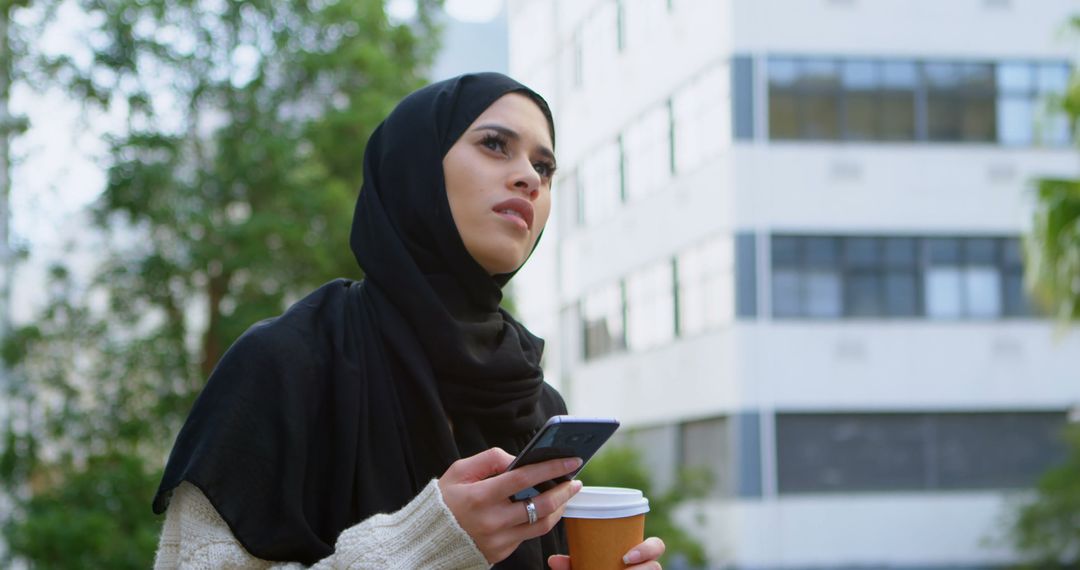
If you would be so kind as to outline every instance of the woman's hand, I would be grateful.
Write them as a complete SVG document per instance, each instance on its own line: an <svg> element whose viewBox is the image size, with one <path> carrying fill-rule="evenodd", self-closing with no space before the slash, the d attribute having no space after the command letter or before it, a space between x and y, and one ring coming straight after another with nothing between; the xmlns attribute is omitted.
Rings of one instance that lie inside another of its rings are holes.
<svg viewBox="0 0 1080 570"><path fill-rule="evenodd" d="M567 501L581 489L582 484L576 480L562 483L532 499L538 519L532 525L528 521L527 501L513 502L508 498L515 493L562 475L572 473L582 463L579 458L558 459L521 467L509 472L505 471L514 458L501 449L493 448L470 457L459 460L452 464L439 480L438 485L444 501L462 528L467 532L489 563L495 563L506 558L525 540L546 534L561 518Z"/></svg>
<svg viewBox="0 0 1080 570"><path fill-rule="evenodd" d="M628 566L627 570L661 570L661 565L656 560L664 554L666 547L661 538L651 537L629 551L623 558L623 563L634 566ZM571 570L571 564L570 557L561 555L550 556L548 562L551 570Z"/></svg>

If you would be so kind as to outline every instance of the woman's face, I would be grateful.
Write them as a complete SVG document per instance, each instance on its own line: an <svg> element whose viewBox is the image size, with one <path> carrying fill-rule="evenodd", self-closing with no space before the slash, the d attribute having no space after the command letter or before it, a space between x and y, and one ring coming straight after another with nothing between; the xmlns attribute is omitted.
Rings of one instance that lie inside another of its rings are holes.
<svg viewBox="0 0 1080 570"><path fill-rule="evenodd" d="M525 95L511 93L501 97L483 112L448 151L443 160L444 175L450 209L456 226L468 252L490 275L508 273L517 269L529 255L549 216L551 200L550 192L555 163L547 120L537 104Z"/></svg>

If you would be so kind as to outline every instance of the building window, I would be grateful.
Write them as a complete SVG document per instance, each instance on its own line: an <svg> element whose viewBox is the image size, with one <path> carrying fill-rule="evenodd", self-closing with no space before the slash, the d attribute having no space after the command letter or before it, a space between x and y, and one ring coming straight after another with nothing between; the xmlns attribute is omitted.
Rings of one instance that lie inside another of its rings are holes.
<svg viewBox="0 0 1080 570"><path fill-rule="evenodd" d="M591 360L612 353L626 350L625 312L624 291L621 282L597 290L586 296L582 304L582 329L584 346L583 353L585 360Z"/></svg>
<svg viewBox="0 0 1080 570"><path fill-rule="evenodd" d="M991 142L996 140L995 79L993 66L989 64L934 62L925 64L923 68L927 103L927 138L932 141Z"/></svg>
<svg viewBox="0 0 1080 570"><path fill-rule="evenodd" d="M730 236L719 236L680 253L676 260L676 271L679 335L692 335L731 322L734 318L734 258L733 241Z"/></svg>
<svg viewBox="0 0 1080 570"><path fill-rule="evenodd" d="M936 238L849 236L772 236L772 284L773 316L779 318L907 318L924 316L935 319L978 319L1031 316L1032 312L1023 289L1023 272L1018 240L1010 238Z"/></svg>
<svg viewBox="0 0 1080 570"><path fill-rule="evenodd" d="M715 157L722 151L730 133L730 111L722 102L727 100L726 85L728 81L729 70L725 66L715 65L708 68L674 93L672 97L672 120L674 127L674 153L675 172L688 173Z"/></svg>
<svg viewBox="0 0 1080 570"><path fill-rule="evenodd" d="M670 124L667 105L654 108L640 117L627 129L623 140L625 147L625 166L627 199L633 200L646 195L662 187L669 179L671 170L670 147Z"/></svg>
<svg viewBox="0 0 1080 570"><path fill-rule="evenodd" d="M768 59L769 136L775 140L844 140L869 141L998 142L1009 145L1068 145L1070 125L1064 113L1048 111L1047 101L1065 92L1070 67L1062 63L980 63L974 62L835 59L777 57Z"/></svg>
<svg viewBox="0 0 1080 570"><path fill-rule="evenodd" d="M680 445L681 466L686 469L704 472L711 482L708 492L709 497L721 497L734 495L734 484L732 474L733 459L731 435L727 418L720 417L683 423L680 427Z"/></svg>
<svg viewBox="0 0 1080 570"><path fill-rule="evenodd" d="M597 149L583 160L579 190L582 194L583 211L581 216L586 224L592 224L607 219L616 211L622 201L621 188L622 183L620 145L615 141Z"/></svg>
<svg viewBox="0 0 1080 570"><path fill-rule="evenodd" d="M1016 146L1028 146L1037 144L1049 146L1061 146L1069 144L1069 122L1067 116L1059 110L1051 110L1047 103L1051 98L1061 96L1067 88L1069 69L1067 65L1057 64L1037 64L1022 62L1006 62L998 65L996 70L998 139L1001 144Z"/></svg>
<svg viewBox="0 0 1080 570"><path fill-rule="evenodd" d="M957 489L1019 488L1031 486L1043 471L1065 458L1065 446L1060 434L1067 419L1062 412L996 412L984 413L784 413L776 415L779 493L799 493Z"/></svg>
<svg viewBox="0 0 1080 570"><path fill-rule="evenodd" d="M631 350L642 350L663 344L673 339L675 330L675 304L671 262L665 261L642 269L629 276L626 282L627 344Z"/></svg>
<svg viewBox="0 0 1080 570"><path fill-rule="evenodd" d="M776 317L836 318L842 313L841 278L839 259L839 239L830 237L775 237L772 244L773 266L773 310Z"/></svg>

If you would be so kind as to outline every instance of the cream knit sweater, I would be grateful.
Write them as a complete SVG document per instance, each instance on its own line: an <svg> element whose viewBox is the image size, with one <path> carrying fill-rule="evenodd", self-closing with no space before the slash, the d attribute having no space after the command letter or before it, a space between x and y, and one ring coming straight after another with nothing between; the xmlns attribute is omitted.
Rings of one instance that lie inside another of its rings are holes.
<svg viewBox="0 0 1080 570"><path fill-rule="evenodd" d="M310 568L321 570L337 570L488 569L490 565L469 536L460 526L442 499L436 480L432 480L416 498L396 513L375 515L343 531L337 539L334 552ZM155 569L299 570L305 567L299 563L274 563L254 557L244 549L206 497L197 487L185 482L176 489L166 514L155 562Z"/></svg>

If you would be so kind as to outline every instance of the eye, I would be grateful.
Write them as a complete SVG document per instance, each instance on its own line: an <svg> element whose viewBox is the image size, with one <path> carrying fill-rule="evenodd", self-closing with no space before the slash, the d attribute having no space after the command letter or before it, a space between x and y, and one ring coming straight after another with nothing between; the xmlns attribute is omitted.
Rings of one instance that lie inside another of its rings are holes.
<svg viewBox="0 0 1080 570"><path fill-rule="evenodd" d="M545 179L552 179L556 169L555 165L549 162L541 161L533 164L533 167L540 176Z"/></svg>
<svg viewBox="0 0 1080 570"><path fill-rule="evenodd" d="M500 135L491 133L485 135L480 144L484 147L492 151L504 154L506 153L507 142L505 138Z"/></svg>

